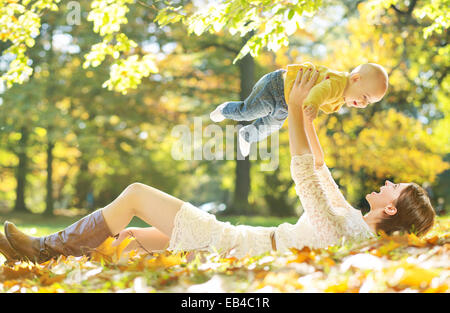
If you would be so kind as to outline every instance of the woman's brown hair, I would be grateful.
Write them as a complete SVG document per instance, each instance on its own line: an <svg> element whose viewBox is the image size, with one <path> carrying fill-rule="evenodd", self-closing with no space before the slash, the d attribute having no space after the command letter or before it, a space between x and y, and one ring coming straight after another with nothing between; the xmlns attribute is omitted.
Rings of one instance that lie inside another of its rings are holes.
<svg viewBox="0 0 450 313"><path fill-rule="evenodd" d="M391 234L396 231L414 233L419 236L426 234L432 227L434 223L435 213L428 196L425 190L415 183L411 183L402 191L395 204L397 211L396 215L390 216L387 215L376 225L377 231L382 230L387 234Z"/></svg>

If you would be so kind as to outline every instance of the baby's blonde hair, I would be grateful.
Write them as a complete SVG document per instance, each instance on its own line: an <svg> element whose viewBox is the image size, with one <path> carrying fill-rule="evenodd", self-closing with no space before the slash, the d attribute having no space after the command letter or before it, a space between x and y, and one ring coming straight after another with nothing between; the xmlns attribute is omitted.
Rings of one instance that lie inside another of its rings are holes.
<svg viewBox="0 0 450 313"><path fill-rule="evenodd" d="M375 63L366 63L358 66L350 73L359 73L362 75L367 74L371 75L375 75L375 76L382 85L381 87L383 87L384 91L386 91L388 87L388 74L384 68L380 65Z"/></svg>

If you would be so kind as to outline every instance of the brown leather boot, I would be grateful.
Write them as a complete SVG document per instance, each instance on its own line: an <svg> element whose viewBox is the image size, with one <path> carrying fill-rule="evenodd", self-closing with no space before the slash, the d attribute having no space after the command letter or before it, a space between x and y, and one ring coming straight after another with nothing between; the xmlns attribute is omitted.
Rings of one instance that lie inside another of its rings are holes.
<svg viewBox="0 0 450 313"><path fill-rule="evenodd" d="M1 253L5 256L6 260L5 264L11 264L17 261L20 261L24 259L19 253L12 248L7 239L0 231L0 253Z"/></svg>
<svg viewBox="0 0 450 313"><path fill-rule="evenodd" d="M62 255L69 256L67 255L79 256L88 254L92 249L97 247L112 235L105 221L101 210L97 210L81 219L63 230L47 236L39 237L35 237L29 236L20 231L15 225L7 221L4 223L5 235L12 247L22 255L32 261L40 263L44 262L52 258Z"/></svg>

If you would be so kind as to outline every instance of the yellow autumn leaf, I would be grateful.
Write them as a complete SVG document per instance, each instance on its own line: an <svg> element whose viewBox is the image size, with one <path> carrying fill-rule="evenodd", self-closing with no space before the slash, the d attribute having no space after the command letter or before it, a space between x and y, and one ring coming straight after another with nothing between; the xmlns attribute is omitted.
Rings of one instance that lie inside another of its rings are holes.
<svg viewBox="0 0 450 313"><path fill-rule="evenodd" d="M109 237L100 245L91 252L91 259L94 261L101 262L99 261L107 259L111 262L111 257L114 253L116 248L111 245L115 238Z"/></svg>
<svg viewBox="0 0 450 313"><path fill-rule="evenodd" d="M3 287L6 291L7 290L17 285L21 284L21 281L15 280L8 280L3 282Z"/></svg>
<svg viewBox="0 0 450 313"><path fill-rule="evenodd" d="M42 293L60 293L64 292L64 288L57 282L53 283L53 284L46 287L43 287L39 289L39 292Z"/></svg>
<svg viewBox="0 0 450 313"><path fill-rule="evenodd" d="M432 244L430 245L435 245L439 239L439 237L435 235L436 236L431 237L426 239L427 243Z"/></svg>
<svg viewBox="0 0 450 313"><path fill-rule="evenodd" d="M258 288L262 288L266 286L270 286L276 288L282 292L292 292L296 290L303 289L303 285L297 281L299 277L297 273L293 271L286 273L273 273L271 272L266 275L263 280L259 285Z"/></svg>
<svg viewBox="0 0 450 313"><path fill-rule="evenodd" d="M326 258L321 259L319 263L327 267L331 267L335 265L336 264L334 260L333 259L329 257L324 257Z"/></svg>
<svg viewBox="0 0 450 313"><path fill-rule="evenodd" d="M415 234L412 233L407 235L408 237L408 244L413 246L420 247L425 247L427 244L427 242L422 239L418 238Z"/></svg>
<svg viewBox="0 0 450 313"><path fill-rule="evenodd" d="M67 276L64 272L64 274L51 275L50 271L43 274L44 275L39 276L39 280L42 286L49 286L55 283L57 283L63 280Z"/></svg>
<svg viewBox="0 0 450 313"><path fill-rule="evenodd" d="M324 292L336 293L340 293L345 292L348 290L348 281L349 280L345 279L344 280L336 284L329 285L327 288L325 288Z"/></svg>
<svg viewBox="0 0 450 313"><path fill-rule="evenodd" d="M416 266L411 266L406 268L404 273L399 283L409 286L418 288L430 285L432 279L439 276L439 271L435 270L424 269Z"/></svg>
<svg viewBox="0 0 450 313"><path fill-rule="evenodd" d="M425 293L448 293L449 291L449 286L446 284L444 284L437 287L432 288L428 288L423 291Z"/></svg>
<svg viewBox="0 0 450 313"><path fill-rule="evenodd" d="M146 264L146 268L156 269L159 268L164 268L164 269L177 265L181 264L185 262L183 258L181 253L177 253L179 254L157 254L154 258L147 260Z"/></svg>
<svg viewBox="0 0 450 313"><path fill-rule="evenodd" d="M120 244L116 246L111 246L115 239L112 237L108 237L101 245L94 249L91 253L91 259L94 261L101 262L102 260L109 263L112 262L117 262L121 256L123 251L126 247L126 246L134 239L130 237L126 237Z"/></svg>
<svg viewBox="0 0 450 313"><path fill-rule="evenodd" d="M313 261L315 258L315 252L308 247L305 246L305 247L300 250L295 248L290 248L290 250L293 254L294 257L289 259L287 263L294 263L292 262L298 263Z"/></svg>
<svg viewBox="0 0 450 313"><path fill-rule="evenodd" d="M127 237L122 241L121 241L119 245L116 248L116 257L118 261L122 255L123 251L130 243L134 239L131 237Z"/></svg>
<svg viewBox="0 0 450 313"><path fill-rule="evenodd" d="M386 244L385 244L378 249L379 253L382 255L386 255L393 250L394 250L402 245L397 242L393 241L390 241Z"/></svg>
<svg viewBox="0 0 450 313"><path fill-rule="evenodd" d="M392 276L397 276L396 285L401 288L403 287L424 288L428 287L432 280L434 278L439 276L440 272L438 269L427 269L420 267L415 264L407 263L408 262L403 262L397 266L387 270L387 275Z"/></svg>
<svg viewBox="0 0 450 313"><path fill-rule="evenodd" d="M21 263L15 264L14 266L10 267L3 267L2 276L7 280L17 279L20 278L22 279L31 277L37 272L36 269L32 263L27 262L23 262Z"/></svg>

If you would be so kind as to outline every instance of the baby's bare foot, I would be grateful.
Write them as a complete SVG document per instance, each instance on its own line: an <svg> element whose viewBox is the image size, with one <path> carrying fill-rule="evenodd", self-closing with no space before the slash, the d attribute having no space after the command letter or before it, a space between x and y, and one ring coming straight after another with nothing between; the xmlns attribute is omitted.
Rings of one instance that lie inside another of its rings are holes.
<svg viewBox="0 0 450 313"><path fill-rule="evenodd" d="M220 122L224 120L225 118L225 117L222 113L222 108L224 107L225 103L219 105L215 110L210 113L210 119L214 122Z"/></svg>

